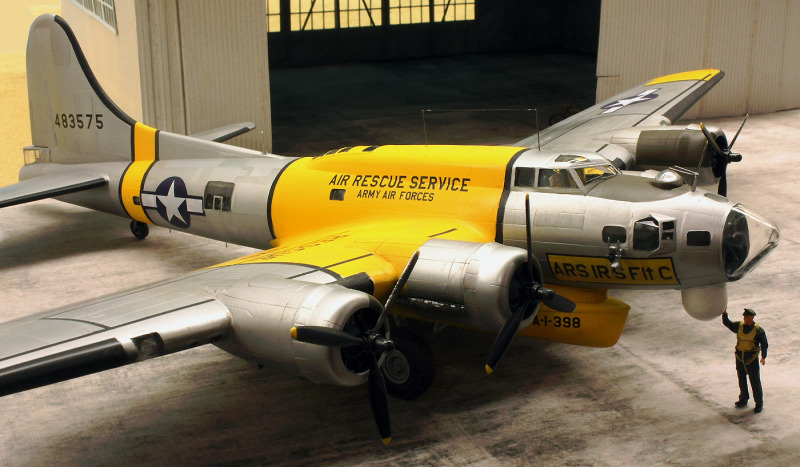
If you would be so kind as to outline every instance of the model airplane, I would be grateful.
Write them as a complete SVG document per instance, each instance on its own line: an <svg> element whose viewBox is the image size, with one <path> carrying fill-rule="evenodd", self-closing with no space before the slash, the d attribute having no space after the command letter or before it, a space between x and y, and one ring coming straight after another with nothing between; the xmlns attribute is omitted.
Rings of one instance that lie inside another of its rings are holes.
<svg viewBox="0 0 800 467"><path fill-rule="evenodd" d="M725 283L740 279L778 244L778 228L754 211L695 185L724 179L724 168L735 158L719 129L669 126L722 77L721 70L699 70L659 78L577 114L512 147L450 146L367 146L343 148L317 157L295 158L259 153L217 142L251 127L239 124L192 137L158 131L130 118L109 99L95 78L69 26L59 17L45 14L33 23L28 41L27 64L33 147L28 146L20 183L0 189L0 207L49 197L131 219L132 234L145 238L149 224L263 249L260 253L145 287L66 307L0 325L0 394L8 394L210 343L269 369L298 375L314 382L350 386L368 382L369 395L382 439L391 436L386 391L409 400L425 392L433 380L433 360L427 345L397 322L413 319L499 332L485 366L493 371L516 334L581 345L612 346L620 336L630 307L606 294L609 288L681 289L685 310L698 320L715 318L726 307ZM698 170L685 178L667 167L676 163ZM632 174L620 170L641 166L662 170Z"/></svg>

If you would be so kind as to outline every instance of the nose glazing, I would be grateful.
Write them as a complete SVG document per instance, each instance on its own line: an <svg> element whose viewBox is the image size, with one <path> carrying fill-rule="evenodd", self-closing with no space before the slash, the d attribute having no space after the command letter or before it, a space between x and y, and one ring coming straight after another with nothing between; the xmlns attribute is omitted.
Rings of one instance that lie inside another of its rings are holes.
<svg viewBox="0 0 800 467"><path fill-rule="evenodd" d="M776 226L764 217L740 204L737 204L732 208L727 217L723 229L722 250L725 272L729 281L738 280L751 270L777 246L779 239L779 232Z"/></svg>

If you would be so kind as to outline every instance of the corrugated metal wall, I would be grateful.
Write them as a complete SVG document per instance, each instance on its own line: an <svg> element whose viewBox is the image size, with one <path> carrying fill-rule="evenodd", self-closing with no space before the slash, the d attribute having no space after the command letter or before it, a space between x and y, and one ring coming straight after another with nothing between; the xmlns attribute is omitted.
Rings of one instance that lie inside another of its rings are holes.
<svg viewBox="0 0 800 467"><path fill-rule="evenodd" d="M263 0L230 0L223 2L211 0L180 0L166 1L136 1L143 96L145 123L174 132L192 134L229 124L245 121L255 121L256 130L233 139L229 143L260 150L270 150L272 146L267 47L266 4Z"/></svg>
<svg viewBox="0 0 800 467"><path fill-rule="evenodd" d="M655 77L682 71L705 68L720 68L727 75L714 89L686 114L683 118L741 115L748 113L764 113L800 107L800 0L602 0L597 72L597 102Z"/></svg>

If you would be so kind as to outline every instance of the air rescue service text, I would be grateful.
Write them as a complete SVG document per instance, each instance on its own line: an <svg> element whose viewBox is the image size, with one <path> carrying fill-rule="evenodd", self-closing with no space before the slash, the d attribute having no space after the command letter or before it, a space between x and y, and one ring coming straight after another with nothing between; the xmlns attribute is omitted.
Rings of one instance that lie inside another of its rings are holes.
<svg viewBox="0 0 800 467"><path fill-rule="evenodd" d="M415 175L363 174L335 174L328 185L341 187L346 186L358 188L355 198L416 201L422 201L429 202L434 201L437 192L469 192L470 178L432 175Z"/></svg>

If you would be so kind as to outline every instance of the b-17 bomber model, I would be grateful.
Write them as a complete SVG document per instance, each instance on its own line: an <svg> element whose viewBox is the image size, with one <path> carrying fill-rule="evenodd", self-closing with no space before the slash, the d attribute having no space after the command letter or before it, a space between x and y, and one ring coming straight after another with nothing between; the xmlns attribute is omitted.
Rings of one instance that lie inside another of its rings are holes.
<svg viewBox="0 0 800 467"><path fill-rule="evenodd" d="M699 320L717 317L727 304L726 284L741 279L778 245L777 227L756 212L725 197L725 169L738 158L719 129L671 124L724 76L720 70L698 70L661 77L598 104L512 146L357 146L301 158L264 154L222 143L253 125L233 125L192 137L161 131L134 120L112 102L96 80L69 26L59 16L43 15L32 24L28 42L27 65L32 138L18 184L0 188L0 208L50 197L130 219L132 234L144 239L152 225L261 249L258 253L162 282L0 324L0 394L9 394L211 343L232 354L274 371L297 375L316 383L351 386L365 383L382 440L391 438L387 393L410 400L424 393L434 381L434 362L428 345L404 324L411 320L496 332L498 336L483 365L492 373L516 335L587 346L609 347L618 341L630 307L607 294L609 289L680 289L685 310ZM698 188L720 182L717 190Z"/></svg>

